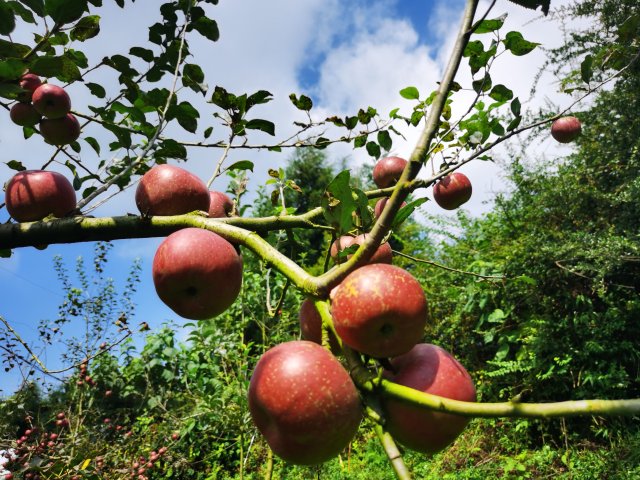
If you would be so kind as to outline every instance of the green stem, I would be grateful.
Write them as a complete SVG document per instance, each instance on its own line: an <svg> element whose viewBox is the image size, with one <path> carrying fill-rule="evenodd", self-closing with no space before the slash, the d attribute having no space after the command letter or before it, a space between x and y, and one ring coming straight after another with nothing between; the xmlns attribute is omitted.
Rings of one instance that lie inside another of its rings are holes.
<svg viewBox="0 0 640 480"><path fill-rule="evenodd" d="M374 426L374 430L393 468L396 475L399 480L411 480L411 475L394 440L390 434L384 429L382 425L375 423Z"/></svg>

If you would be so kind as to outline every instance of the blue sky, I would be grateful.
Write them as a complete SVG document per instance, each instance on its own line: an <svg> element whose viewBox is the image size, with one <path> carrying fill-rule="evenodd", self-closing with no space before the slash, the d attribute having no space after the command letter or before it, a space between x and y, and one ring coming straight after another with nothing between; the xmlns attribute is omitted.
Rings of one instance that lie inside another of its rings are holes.
<svg viewBox="0 0 640 480"><path fill-rule="evenodd" d="M199 42L194 34L191 47L196 63L203 65L210 87L221 85L233 92L250 92L264 88L274 93L275 100L259 112L279 125L279 138L285 137L298 113L290 105L287 98L290 92L305 93L313 98L319 114L354 114L359 108L373 105L383 114L398 106L409 109L411 105L400 98L397 91L408 85L417 85L423 93L433 89L439 76L461 12L462 1L326 0L280 0L269 2L261 0L223 0L218 6L209 8L210 15L220 23L221 39L217 44ZM55 319L64 294L53 270L53 256L62 255L71 271L78 255L91 259L94 244L52 245L42 251L31 248L17 249L11 259L0 259L0 313L28 342L36 341L36 325L40 319ZM142 261L142 281L135 299L138 306L136 322L146 321L154 328L168 320L183 322L156 297L150 274L153 253L161 239L115 241L107 272L121 285L131 264L138 256ZM131 45L145 45L147 30L138 23L141 18L150 26L156 19L149 2L137 2L123 11L109 3L98 12L103 17L101 35L83 45L91 59L128 51ZM20 160L29 168L38 168L52 153L52 148L35 137L25 142L19 129L4 114L0 119L0 182L4 183L12 173L4 163L10 160ZM474 182L474 199L468 206L473 214L480 214L489 208L484 202L503 187L497 167L485 164L467 169ZM558 29L546 24L547 31L541 32L539 23L527 28L532 14L501 0L495 10L495 17L509 10L514 29L532 28L533 40L546 41ZM228 161L250 158L257 166L252 188L265 181L267 168L283 163L287 156L263 152L234 152ZM132 188L93 211L92 215L117 215L136 212ZM526 92L541 57L536 63L497 66ZM190 151L189 169L206 180L219 152ZM75 85L70 88L75 110L84 111L91 100L83 87ZM364 153L341 146L329 152L335 159L348 155L356 164L370 161ZM10 393L21 380L16 371L5 374L0 370L0 395ZM408 131L406 143L398 139L393 148L397 154L408 155L418 131ZM52 368L57 367L59 347L48 350L46 357ZM31 29L16 31L15 40L29 42ZM96 163L97 159L85 146L82 160ZM90 127L86 133L101 138L100 130ZM111 85L109 75L92 80ZM0 208L0 223L8 220L6 210ZM213 186L224 190L224 180ZM553 147L543 143L543 153ZM194 138L201 138L202 127Z"/></svg>

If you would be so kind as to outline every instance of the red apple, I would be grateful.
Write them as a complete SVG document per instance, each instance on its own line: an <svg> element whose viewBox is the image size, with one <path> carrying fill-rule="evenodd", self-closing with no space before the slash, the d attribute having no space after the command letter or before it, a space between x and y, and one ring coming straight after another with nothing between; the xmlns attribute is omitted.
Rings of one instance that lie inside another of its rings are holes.
<svg viewBox="0 0 640 480"><path fill-rule="evenodd" d="M551 132L552 137L557 141L561 143L568 143L572 141L581 134L581 123L579 119L573 116L569 116L565 117L562 117L556 120L552 123Z"/></svg>
<svg viewBox="0 0 640 480"><path fill-rule="evenodd" d="M362 245L366 239L366 234L362 234L355 237L347 236L343 236L334 241L330 249L330 254L332 258L336 263L340 263L351 258L353 254L350 254L345 257L339 256L339 252L353 245ZM367 263L392 263L392 249L388 243L382 243Z"/></svg>
<svg viewBox="0 0 640 480"><path fill-rule="evenodd" d="M372 256L368 261L367 264L382 263L391 264L393 255L392 253L392 249L388 242L385 242L380 244L375 252ZM354 244L361 245L366 241L368 234L361 234L355 237Z"/></svg>
<svg viewBox="0 0 640 480"><path fill-rule="evenodd" d="M40 120L41 116L30 103L21 103L21 102L13 105L10 111L10 118L16 125L23 126L33 126L37 124Z"/></svg>
<svg viewBox="0 0 640 480"><path fill-rule="evenodd" d="M34 108L45 117L53 119L64 117L71 109L71 103L70 98L66 91L61 87L50 84L41 84L33 93L32 100Z"/></svg>
<svg viewBox="0 0 640 480"><path fill-rule="evenodd" d="M223 218L231 216L234 206L233 202L225 193L217 191L210 191L210 204L208 212L210 218Z"/></svg>
<svg viewBox="0 0 640 480"><path fill-rule="evenodd" d="M310 299L305 299L300 306L299 319L302 337L305 340L311 341L320 345L322 344L322 320L320 315L312 300ZM341 352L339 343L331 331L329 333L329 342L331 350L335 355Z"/></svg>
<svg viewBox="0 0 640 480"><path fill-rule="evenodd" d="M403 158L395 156L391 156L379 160L374 167L373 172L373 180L379 188L384 188L392 186L397 182L408 162Z"/></svg>
<svg viewBox="0 0 640 480"><path fill-rule="evenodd" d="M163 215L163 216L184 214L199 210L208 213L210 205L210 196L208 188L202 180L193 174L179 167L167 164L154 166L141 179L136 191L135 198L138 209L144 215Z"/></svg>
<svg viewBox="0 0 640 480"><path fill-rule="evenodd" d="M343 343L360 352L378 358L397 356L407 352L422 340L427 318L427 302L422 288L417 280L409 273L401 268L387 264L377 263L363 266L352 272L343 280L332 295L332 305L331 309L335 328Z"/></svg>
<svg viewBox="0 0 640 480"><path fill-rule="evenodd" d="M56 145L60 146L70 144L79 138L81 129L80 125L76 117L72 114L69 113L62 117L53 119L49 118L42 119L39 126L40 132L46 142L52 145Z"/></svg>
<svg viewBox="0 0 640 480"><path fill-rule="evenodd" d="M330 255L333 260L337 263L341 263L347 259L347 257L340 257L338 253L354 244L355 237L350 236L346 235L340 237L333 242L330 248Z"/></svg>
<svg viewBox="0 0 640 480"><path fill-rule="evenodd" d="M153 280L157 293L161 300L180 316L190 319L208 319L218 315L231 306L239 294L242 283L242 258L228 241L213 232L197 228L186 228L173 233L164 240L156 252L153 263Z"/></svg>
<svg viewBox="0 0 640 480"><path fill-rule="evenodd" d="M336 358L324 348L312 342L304 341L293 341L281 344L267 351L259 360L251 378L248 395L250 413L255 424L273 451L287 462L303 465L311 465L323 462L339 454L349 443L357 431L362 415L361 403L356 389L348 373Z"/></svg>
<svg viewBox="0 0 640 480"><path fill-rule="evenodd" d="M385 377L394 382L424 392L461 401L476 402L476 393L472 379L466 370L450 353L439 347L429 344L418 344L409 352L390 361L394 372L386 371ZM429 454L438 452L454 441L469 422L469 418L456 415L432 411L409 405L394 399L384 398L383 403L387 429L397 441L410 449Z"/></svg>
<svg viewBox="0 0 640 480"><path fill-rule="evenodd" d="M374 209L374 214L376 218L379 218L383 211L389 199L389 197L385 197L380 199L376 202ZM402 202L401 207L399 208L401 208L407 205L406 202Z"/></svg>
<svg viewBox="0 0 640 480"><path fill-rule="evenodd" d="M467 176L459 172L454 172L440 179L440 181L434 185L433 190L434 199L439 206L447 210L452 210L457 208L469 200L472 194L472 186Z"/></svg>
<svg viewBox="0 0 640 480"><path fill-rule="evenodd" d="M42 83L40 77L34 74L28 73L21 76L19 81L19 85L25 92L19 95L19 100L27 102L31 101L33 93Z"/></svg>
<svg viewBox="0 0 640 480"><path fill-rule="evenodd" d="M38 221L50 215L58 217L65 216L74 210L76 205L76 195L71 183L62 175L56 172L49 171L27 170L18 173L10 179L6 187L5 198L8 213L19 222Z"/></svg>

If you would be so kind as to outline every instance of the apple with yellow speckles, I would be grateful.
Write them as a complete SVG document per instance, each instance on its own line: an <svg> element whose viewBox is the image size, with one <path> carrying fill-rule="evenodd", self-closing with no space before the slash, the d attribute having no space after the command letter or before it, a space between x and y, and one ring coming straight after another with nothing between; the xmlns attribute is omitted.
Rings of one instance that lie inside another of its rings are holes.
<svg viewBox="0 0 640 480"><path fill-rule="evenodd" d="M349 443L355 435L362 417L361 402L355 386L347 371L329 351L313 342L305 341L291 341L276 346L267 351L258 362L251 378L248 394L249 408L253 421L275 454L291 464L312 465L324 462L339 454Z"/></svg>
<svg viewBox="0 0 640 480"><path fill-rule="evenodd" d="M332 295L331 310L335 328L343 343L360 352L376 358L392 357L406 353L422 340L428 316L426 299L421 285L410 273L399 267L382 263L376 263L363 266L350 273L340 284Z"/></svg>
<svg viewBox="0 0 640 480"><path fill-rule="evenodd" d="M471 402L476 401L476 393L473 381L463 366L446 350L431 344L418 344L407 353L390 360L391 369L384 372L385 378L399 384L422 392L456 400ZM469 422L469 418L430 410L407 404L391 398L383 398L383 407L388 431L399 443L412 450L430 454L440 452L457 438Z"/></svg>

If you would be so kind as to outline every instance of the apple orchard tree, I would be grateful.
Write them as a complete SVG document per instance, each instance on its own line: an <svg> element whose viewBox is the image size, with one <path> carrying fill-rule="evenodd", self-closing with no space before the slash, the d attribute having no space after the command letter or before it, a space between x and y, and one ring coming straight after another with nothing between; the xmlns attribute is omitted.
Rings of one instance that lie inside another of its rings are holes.
<svg viewBox="0 0 640 480"><path fill-rule="evenodd" d="M101 35L98 12L103 0L0 0L0 105L28 138L40 134L51 147L51 157L38 168L15 161L7 162L17 175L5 179L5 207L12 220L0 226L0 254L6 258L18 247L129 238L165 237L153 261L153 279L159 298L184 318L212 322L234 302L242 286L242 249L249 249L307 296L300 313L303 341L286 342L269 349L257 363L248 392L251 417L273 451L288 462L307 465L324 462L348 446L365 415L370 419L398 478L411 478L396 443L424 453L438 452L454 441L471 417L552 417L576 415L632 415L640 413L640 399L566 401L558 403L478 403L471 376L446 350L423 342L428 306L420 283L408 271L392 265L387 236L424 201L419 192L432 187L435 201L444 209L456 209L472 196L470 180L456 170L470 161L486 159L491 148L527 130L553 125L550 133L558 142L571 142L580 132L580 120L565 115L571 107L617 75L619 71L597 85L590 84L593 61L582 63L581 96L567 110L524 124L520 101L505 84L494 82L489 72L494 58L504 53L523 57L537 46L515 31L502 34L503 19L490 17L496 0L484 11L478 11L478 0L467 0L451 56L436 90L424 98L416 87L407 87L399 93L414 105L408 118L395 109L386 120L370 107L351 116L316 118L310 98L292 93L289 99L304 119L293 122L297 131L290 137L259 145L249 142L253 130L276 137L274 122L252 116L255 108L272 100L270 91L235 95L219 85L208 91L201 66L192 62L188 39L197 34L215 43L219 35L216 22L209 16L218 0L176 0L160 5L161 20L149 28L149 47L132 46L127 53L94 60L82 53L82 41ZM292 148L321 149L340 142L363 148L378 161L372 175L378 188L366 192L351 186L349 171L340 172L327 186L320 205L301 213L286 206L284 189L304 190L275 169L269 172L277 215L259 218L238 216L246 182L255 165L250 161L228 162L231 149L283 151ZM279 230L290 236L295 229L320 229L331 239L326 247L335 265L314 277L264 239L266 233ZM213 126L206 127L199 142L184 142L169 136L168 131L198 131L199 108L179 97L189 89L217 108L216 121L227 131L225 140L210 141ZM127 187L137 184L136 203L140 214L98 218L86 214ZM83 159L83 149L92 148L99 157L105 145L81 131L90 123L110 133L109 150L127 152L123 158L93 165ZM217 149L222 152L206 183L188 171L189 150L199 148ZM388 154L400 127L422 129L410 158L404 159ZM75 111L64 87L80 81L96 100L85 112ZM18 21L45 26L32 44L15 43L10 36ZM92 73L108 70L118 73L119 89L108 93ZM235 199L209 189L213 180L225 175L231 178ZM41 368L47 368L2 316L3 327ZM457 119L451 109L462 89L474 96ZM550 0L512 0L518 5L548 13ZM471 86L455 82L464 58L472 71ZM68 166L68 177L48 170L54 162ZM428 178L417 178L424 166L432 173ZM183 162L183 167L167 164L169 160ZM127 0L115 0L123 9Z"/></svg>

